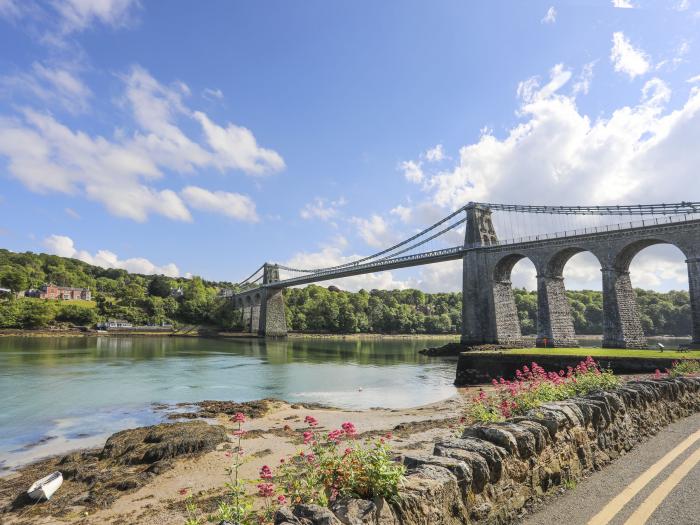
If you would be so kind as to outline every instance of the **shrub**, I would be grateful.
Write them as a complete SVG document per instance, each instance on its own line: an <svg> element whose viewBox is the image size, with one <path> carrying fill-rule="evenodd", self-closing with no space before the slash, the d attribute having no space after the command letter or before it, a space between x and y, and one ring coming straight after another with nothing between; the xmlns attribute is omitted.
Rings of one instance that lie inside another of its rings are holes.
<svg viewBox="0 0 700 525"><path fill-rule="evenodd" d="M530 367L526 366L516 372L516 380L510 381L503 378L493 380L495 392L488 394L482 390L473 400L468 413L473 421L487 422L502 421L514 415L521 415L548 402L565 399L579 395L583 395L595 390L609 390L618 386L621 381L609 370L601 370L599 365L589 356L575 367L568 367L567 371L547 372L534 361Z"/></svg>
<svg viewBox="0 0 700 525"><path fill-rule="evenodd" d="M308 449L282 460L275 476L275 481L290 499L293 504L312 503L327 505L340 496L347 496L365 499L382 497L389 501L396 501L399 487L406 468L394 459L387 441L391 436L373 440L359 440L355 426L349 422L343 423L342 428L334 430L324 435L316 430L315 418L307 417L307 422L310 426L303 436Z"/></svg>
<svg viewBox="0 0 700 525"><path fill-rule="evenodd" d="M700 376L700 361L696 360L682 360L680 361L673 361L671 369L667 370L669 377L690 376Z"/></svg>

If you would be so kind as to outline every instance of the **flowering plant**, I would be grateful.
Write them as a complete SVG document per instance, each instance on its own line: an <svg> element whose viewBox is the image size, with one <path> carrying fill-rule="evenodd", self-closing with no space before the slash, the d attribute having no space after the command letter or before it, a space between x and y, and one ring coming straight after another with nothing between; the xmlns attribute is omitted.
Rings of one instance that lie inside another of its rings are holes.
<svg viewBox="0 0 700 525"><path fill-rule="evenodd" d="M350 496L365 499L369 499L379 496L391 501L397 499L399 486L404 474L404 466L394 460L387 442L392 437L388 434L377 440L359 440L355 425L350 422L344 422L341 427L324 434L316 428L317 424L315 419L307 417L306 421L310 428L303 433L304 444L307 448L290 457L282 459L276 473L275 478L279 486L287 495L293 504L308 503L327 505L340 496Z"/></svg>
<svg viewBox="0 0 700 525"><path fill-rule="evenodd" d="M678 361L674 361L670 370L667 370L667 372L670 377L688 376L700 376L700 361L688 359Z"/></svg>
<svg viewBox="0 0 700 525"><path fill-rule="evenodd" d="M618 386L621 381L609 370L603 370L590 356L575 367L567 367L567 371L547 372L535 362L516 371L515 380L500 379L491 381L496 390L489 394L483 391L473 398L469 414L474 421L487 422L502 421L514 415L520 415L547 402L565 399L597 390L609 390Z"/></svg>

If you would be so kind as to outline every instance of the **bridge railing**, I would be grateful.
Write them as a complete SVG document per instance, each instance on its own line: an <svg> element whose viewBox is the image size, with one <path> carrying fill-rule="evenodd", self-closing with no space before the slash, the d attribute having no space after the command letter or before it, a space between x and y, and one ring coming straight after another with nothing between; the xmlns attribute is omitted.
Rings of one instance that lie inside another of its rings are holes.
<svg viewBox="0 0 700 525"><path fill-rule="evenodd" d="M698 219L698 215L690 215L685 214L660 217L638 221L632 221L571 230L540 234L536 234L503 240L499 240L491 245L507 245L563 238L591 234L631 229L649 226L686 222L689 220ZM465 246L465 248L473 248L479 246L475 244Z"/></svg>

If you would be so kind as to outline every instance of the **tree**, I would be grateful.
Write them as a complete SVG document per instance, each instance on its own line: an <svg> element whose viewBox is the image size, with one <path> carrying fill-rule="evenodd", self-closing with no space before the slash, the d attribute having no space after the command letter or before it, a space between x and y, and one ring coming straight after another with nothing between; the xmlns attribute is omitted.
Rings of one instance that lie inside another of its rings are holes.
<svg viewBox="0 0 700 525"><path fill-rule="evenodd" d="M148 295L163 298L170 297L172 288L171 284L171 280L164 276L156 276L149 282L148 289Z"/></svg>
<svg viewBox="0 0 700 525"><path fill-rule="evenodd" d="M5 287L10 289L16 294L28 288L28 280L27 273L22 268L15 266L8 266L3 268L0 274L0 284Z"/></svg>

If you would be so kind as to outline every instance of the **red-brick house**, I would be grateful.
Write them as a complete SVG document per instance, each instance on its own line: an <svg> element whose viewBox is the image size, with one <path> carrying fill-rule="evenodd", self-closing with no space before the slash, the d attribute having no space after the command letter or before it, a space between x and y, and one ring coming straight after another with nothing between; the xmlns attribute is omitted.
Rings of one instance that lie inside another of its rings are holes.
<svg viewBox="0 0 700 525"><path fill-rule="evenodd" d="M39 298L55 300L57 299L68 300L91 300L91 293L88 288L66 287L58 286L53 284L49 284L41 287L39 291Z"/></svg>

